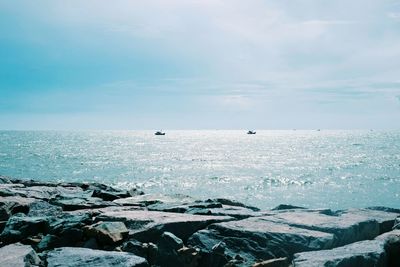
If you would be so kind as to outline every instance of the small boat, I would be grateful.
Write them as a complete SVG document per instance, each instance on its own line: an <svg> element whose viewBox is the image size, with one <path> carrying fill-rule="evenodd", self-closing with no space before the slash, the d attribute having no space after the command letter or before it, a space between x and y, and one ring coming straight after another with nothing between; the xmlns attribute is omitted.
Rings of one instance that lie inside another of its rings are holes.
<svg viewBox="0 0 400 267"><path fill-rule="evenodd" d="M252 131L250 130L246 133L249 134L256 134L256 131Z"/></svg>
<svg viewBox="0 0 400 267"><path fill-rule="evenodd" d="M157 135L165 135L165 132L159 131L158 131L153 134Z"/></svg>

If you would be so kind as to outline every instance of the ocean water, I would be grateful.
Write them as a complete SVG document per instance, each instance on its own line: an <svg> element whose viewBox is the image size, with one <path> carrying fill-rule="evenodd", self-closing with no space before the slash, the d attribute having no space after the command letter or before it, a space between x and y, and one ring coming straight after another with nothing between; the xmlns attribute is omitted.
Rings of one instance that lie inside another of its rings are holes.
<svg viewBox="0 0 400 267"><path fill-rule="evenodd" d="M136 186L148 193L186 194L201 199L219 197L230 198L263 208L270 208L283 203L315 208L324 207L335 209L381 205L400 208L400 131L257 131L257 135L247 135L245 131L201 131L167 131L166 136L154 136L153 131L100 131L86 132L26 131L0 131L0 174L20 178L29 178L47 181L96 181L124 188Z"/></svg>

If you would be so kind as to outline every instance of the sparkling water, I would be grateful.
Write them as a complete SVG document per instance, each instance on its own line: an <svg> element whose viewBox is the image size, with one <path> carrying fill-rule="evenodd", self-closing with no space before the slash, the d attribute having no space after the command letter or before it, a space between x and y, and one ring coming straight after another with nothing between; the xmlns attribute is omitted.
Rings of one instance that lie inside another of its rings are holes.
<svg viewBox="0 0 400 267"><path fill-rule="evenodd" d="M165 136L155 136L153 131L95 131L91 132L19 131L0 131L0 174L18 178L29 178L47 181L96 181L124 188L136 186L148 193L184 194L203 199L220 197L233 199L263 208L270 208L282 203L316 208L325 207L336 209L373 206L381 205L400 208L400 131L259 131L254 135L247 135L245 131L200 131L167 131Z"/></svg>

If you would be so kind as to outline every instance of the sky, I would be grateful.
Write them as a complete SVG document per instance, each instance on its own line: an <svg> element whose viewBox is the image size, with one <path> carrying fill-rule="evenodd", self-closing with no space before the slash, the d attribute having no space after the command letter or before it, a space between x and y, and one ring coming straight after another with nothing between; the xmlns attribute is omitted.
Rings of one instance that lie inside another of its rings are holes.
<svg viewBox="0 0 400 267"><path fill-rule="evenodd" d="M63 129L67 130L94 129L372 129L400 129L400 1L388 0L273 0L154 0L138 1L118 0L56 1L0 0L0 129Z"/></svg>

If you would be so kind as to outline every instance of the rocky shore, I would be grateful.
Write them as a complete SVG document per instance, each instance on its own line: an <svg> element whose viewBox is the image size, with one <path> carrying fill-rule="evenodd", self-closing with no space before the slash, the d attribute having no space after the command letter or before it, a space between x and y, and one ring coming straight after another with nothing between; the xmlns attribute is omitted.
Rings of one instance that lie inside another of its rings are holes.
<svg viewBox="0 0 400 267"><path fill-rule="evenodd" d="M227 199L196 200L188 196L178 195L148 195L136 189L119 190L99 183L51 183L16 179L0 176L0 266L116 266L217 267L221 266L288 267L338 266L343 267L366 266L400 266L400 210L383 207L373 207L335 211L328 209L308 209L287 205L281 205L271 210L261 211L257 208Z"/></svg>

